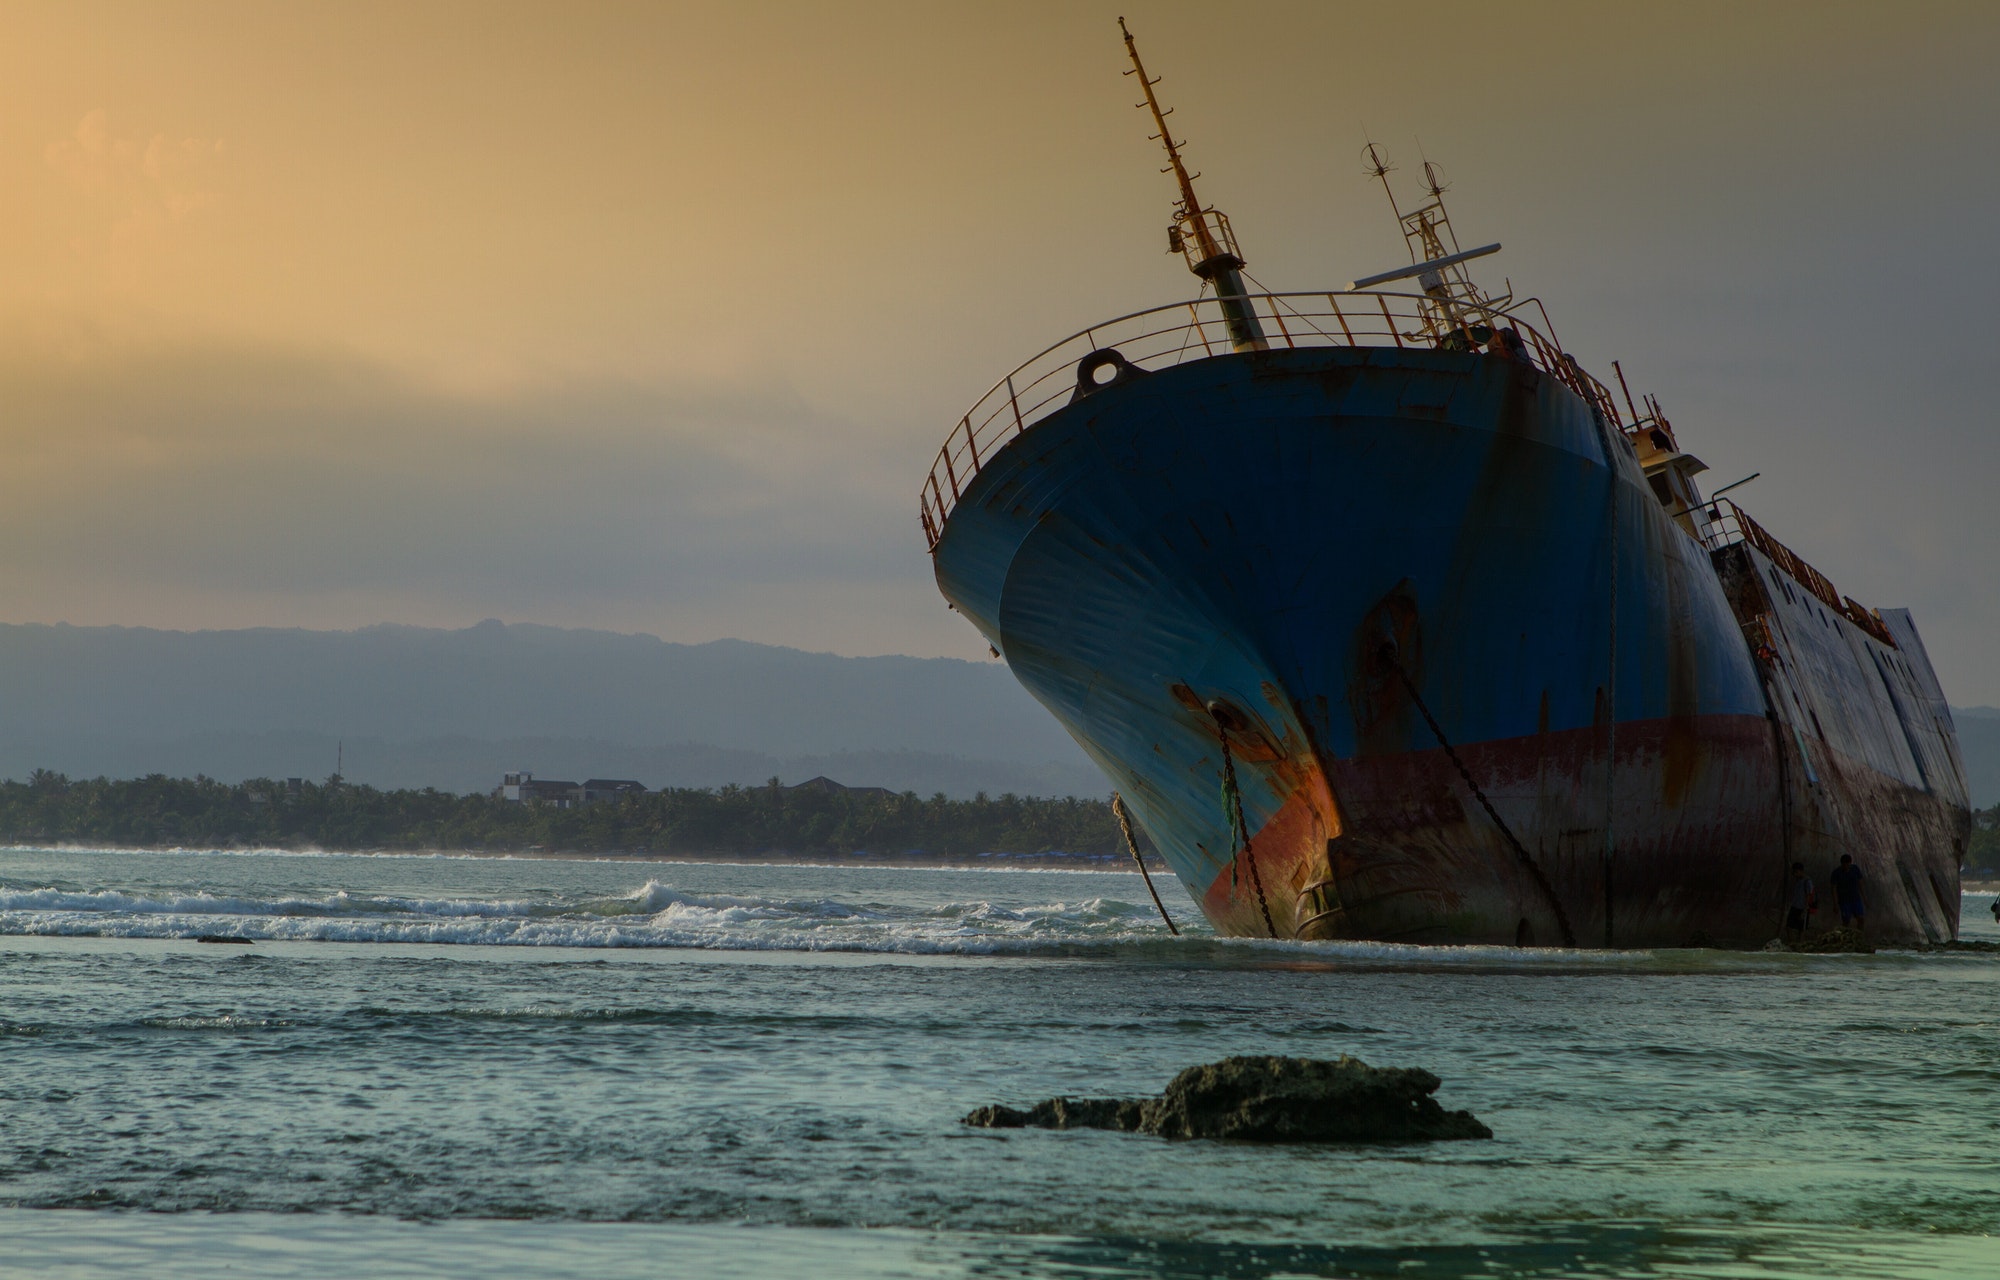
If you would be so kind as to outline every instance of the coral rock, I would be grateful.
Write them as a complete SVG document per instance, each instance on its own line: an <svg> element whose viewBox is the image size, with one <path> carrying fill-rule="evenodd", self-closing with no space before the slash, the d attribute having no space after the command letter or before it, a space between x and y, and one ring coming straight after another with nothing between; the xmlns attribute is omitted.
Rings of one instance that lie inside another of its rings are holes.
<svg viewBox="0 0 2000 1280"><path fill-rule="evenodd" d="M1331 1061L1275 1056L1233 1057L1180 1072L1159 1097L1143 1099L1049 1099L1026 1111L1002 1106L981 1107L964 1118L964 1124L985 1127L1099 1128L1144 1132L1170 1138L1226 1138L1266 1142L1423 1141L1493 1137L1490 1129L1466 1111L1447 1112L1430 1096L1441 1084L1437 1076L1418 1068L1376 1068L1349 1056Z"/></svg>
<svg viewBox="0 0 2000 1280"><path fill-rule="evenodd" d="M1793 946L1793 950L1804 953L1854 953L1873 954L1874 948L1860 930L1836 927L1808 936Z"/></svg>

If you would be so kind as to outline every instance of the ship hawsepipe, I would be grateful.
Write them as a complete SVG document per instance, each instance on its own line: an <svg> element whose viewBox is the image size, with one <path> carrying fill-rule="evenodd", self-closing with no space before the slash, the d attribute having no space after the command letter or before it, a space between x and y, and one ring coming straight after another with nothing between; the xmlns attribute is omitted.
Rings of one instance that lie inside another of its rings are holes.
<svg viewBox="0 0 2000 1280"><path fill-rule="evenodd" d="M1954 938L1970 808L1948 708L1908 613L1858 606L1724 499L1688 508L1685 456L1659 414L1628 423L1556 343L1512 316L1418 342L1422 295L1323 294L1240 299L1265 314L1270 349L1230 349L1213 296L1088 330L1019 369L957 426L923 495L937 585L1114 782L1147 834L1218 931L1231 935L1549 946L1761 945L1783 928L1788 867L1803 860L1831 919L1827 875L1844 852L1862 867L1872 939L1917 944Z"/></svg>

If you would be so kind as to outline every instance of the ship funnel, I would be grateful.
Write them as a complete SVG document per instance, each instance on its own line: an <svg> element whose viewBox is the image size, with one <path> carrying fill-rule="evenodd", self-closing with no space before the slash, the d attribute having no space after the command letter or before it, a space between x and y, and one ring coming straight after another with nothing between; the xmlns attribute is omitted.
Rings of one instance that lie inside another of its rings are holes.
<svg viewBox="0 0 2000 1280"><path fill-rule="evenodd" d="M1146 100L1136 105L1150 112L1170 163L1165 172L1173 174L1181 194L1169 232L1169 251L1183 254L1192 272L1215 288L1234 350L1266 350L1269 345L1243 283L1242 270L1245 264L1225 213L1200 203L1188 171L1179 150L1182 143L1174 139L1165 118L1172 111L1161 107L1154 90L1160 79L1148 78L1132 35L1121 16L1118 23L1133 67L1124 74L1137 76Z"/></svg>

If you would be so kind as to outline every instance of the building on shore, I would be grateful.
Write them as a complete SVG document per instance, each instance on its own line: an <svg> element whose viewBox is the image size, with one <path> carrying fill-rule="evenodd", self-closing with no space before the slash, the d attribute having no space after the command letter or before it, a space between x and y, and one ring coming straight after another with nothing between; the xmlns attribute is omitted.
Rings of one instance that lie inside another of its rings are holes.
<svg viewBox="0 0 2000 1280"><path fill-rule="evenodd" d="M580 801L585 804L608 800L618 800L646 794L648 789L641 783L628 779L587 779L578 790Z"/></svg>
<svg viewBox="0 0 2000 1280"><path fill-rule="evenodd" d="M616 801L649 793L647 788L637 780L592 778L581 783L565 780L537 779L530 770L505 772L500 786L492 793L495 798L512 803L549 805L560 808L572 808L605 801ZM887 788L875 786L848 786L821 775L783 789L795 792L814 792L876 798L892 797L897 793ZM771 784L775 790L779 784L774 777Z"/></svg>
<svg viewBox="0 0 2000 1280"><path fill-rule="evenodd" d="M582 787L573 781L561 780L535 779L532 771L506 772L496 794L500 800L516 803L548 805L559 808L571 808L582 803Z"/></svg>

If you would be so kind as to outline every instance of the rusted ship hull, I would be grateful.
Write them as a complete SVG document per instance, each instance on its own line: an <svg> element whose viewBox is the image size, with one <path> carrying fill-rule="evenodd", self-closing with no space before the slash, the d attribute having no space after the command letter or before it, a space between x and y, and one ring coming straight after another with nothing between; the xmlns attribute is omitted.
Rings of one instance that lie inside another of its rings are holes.
<svg viewBox="0 0 2000 1280"><path fill-rule="evenodd" d="M1337 347L1228 354L1091 387L984 458L934 540L938 585L1109 775L1209 919L1225 934L1427 942L1609 946L1758 945L1781 930L1786 869L1799 858L1820 883L1843 851L1862 865L1876 940L1918 943L1952 936L1969 810L1941 694L1906 616L1861 626L1845 615L1818 618L1759 573L1772 560L1749 542L1712 548L1664 511L1623 433L1563 382L1523 360L1473 352Z"/></svg>

